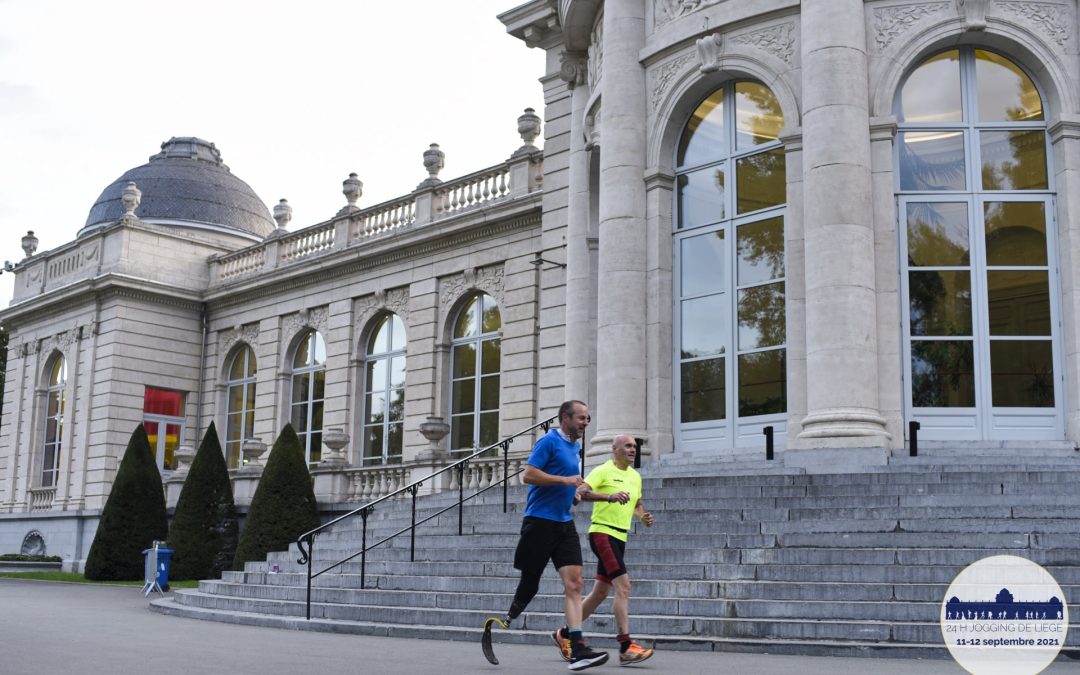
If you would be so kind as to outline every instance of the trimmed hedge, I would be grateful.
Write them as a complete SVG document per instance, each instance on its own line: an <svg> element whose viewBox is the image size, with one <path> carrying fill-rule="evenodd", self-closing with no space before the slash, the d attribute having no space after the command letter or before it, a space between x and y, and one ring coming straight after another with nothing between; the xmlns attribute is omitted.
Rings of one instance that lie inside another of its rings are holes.
<svg viewBox="0 0 1080 675"><path fill-rule="evenodd" d="M27 554L0 554L0 562L62 562L63 559L59 556L25 555Z"/></svg>
<svg viewBox="0 0 1080 675"><path fill-rule="evenodd" d="M143 550L150 548L154 540L164 540L168 532L165 500L163 486L144 427L140 423L133 432L119 467L86 561L85 577L92 580L127 581L142 580L144 571Z"/></svg>
<svg viewBox="0 0 1080 675"><path fill-rule="evenodd" d="M215 425L212 421L196 454L179 496L168 537L168 545L174 552L171 559L170 577L177 579L202 579L219 578L223 570L230 569L236 550L238 539L238 522L230 479Z"/></svg>
<svg viewBox="0 0 1080 675"><path fill-rule="evenodd" d="M265 560L269 552L286 550L298 536L320 524L319 515L311 480L303 450L291 424L286 424L273 446L250 507L233 563L234 569L242 569L245 562Z"/></svg>

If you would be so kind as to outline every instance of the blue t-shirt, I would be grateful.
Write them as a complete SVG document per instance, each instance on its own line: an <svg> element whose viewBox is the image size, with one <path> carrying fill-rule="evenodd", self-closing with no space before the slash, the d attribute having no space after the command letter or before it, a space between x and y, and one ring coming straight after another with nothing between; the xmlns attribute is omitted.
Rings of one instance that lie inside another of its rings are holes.
<svg viewBox="0 0 1080 675"><path fill-rule="evenodd" d="M574 476L580 474L579 449L577 442L570 442L564 439L558 428L551 430L536 443L527 461L528 464L548 474L560 476ZM527 502L524 515L546 519L558 522L566 522L572 519L570 512L576 488L569 485L556 485L540 486L529 484L527 492Z"/></svg>

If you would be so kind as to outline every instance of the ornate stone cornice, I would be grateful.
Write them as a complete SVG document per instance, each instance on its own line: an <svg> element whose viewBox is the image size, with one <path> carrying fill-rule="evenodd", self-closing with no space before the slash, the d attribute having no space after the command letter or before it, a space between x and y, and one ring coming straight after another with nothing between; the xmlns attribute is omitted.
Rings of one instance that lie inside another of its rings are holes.
<svg viewBox="0 0 1080 675"><path fill-rule="evenodd" d="M653 77L653 81L651 101L653 110L658 108L664 96L678 74L684 69L686 65L697 57L697 53L687 53L670 60L657 68Z"/></svg>
<svg viewBox="0 0 1080 675"><path fill-rule="evenodd" d="M559 77L572 89L578 86L586 84L588 77L588 67L585 55L578 52L571 52L565 51L560 54L560 70Z"/></svg>
<svg viewBox="0 0 1080 675"><path fill-rule="evenodd" d="M440 306L444 312L459 298L470 290L478 290L483 291L494 297L500 307L504 306L504 266L500 264L482 268L466 269L460 274L439 278L440 294Z"/></svg>
<svg viewBox="0 0 1080 675"><path fill-rule="evenodd" d="M916 23L923 18L943 13L949 9L950 5L946 2L935 2L880 8L873 9L873 25L875 33L875 38L879 51L883 51L898 37L909 30Z"/></svg>
<svg viewBox="0 0 1080 675"><path fill-rule="evenodd" d="M1036 28L1061 48L1065 48L1066 44L1069 40L1072 24L1068 7L1062 4L1047 2L998 2L997 5L1003 13L1010 14L1025 21Z"/></svg>
<svg viewBox="0 0 1080 675"><path fill-rule="evenodd" d="M753 47L772 55L789 65L793 63L795 51L795 25L793 21L753 31L732 37L731 41L737 44Z"/></svg>

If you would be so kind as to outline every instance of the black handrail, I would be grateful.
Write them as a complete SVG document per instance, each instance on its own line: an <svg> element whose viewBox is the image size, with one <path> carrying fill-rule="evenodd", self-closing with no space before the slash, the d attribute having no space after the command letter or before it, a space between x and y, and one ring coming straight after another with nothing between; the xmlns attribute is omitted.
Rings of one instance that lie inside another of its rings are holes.
<svg viewBox="0 0 1080 675"><path fill-rule="evenodd" d="M415 530L417 526L437 517L456 506L458 510L458 535L463 533L463 505L466 500L476 497L501 483L503 487L503 512L507 512L508 486L509 479L520 474L520 470L508 476L509 465L508 452L513 440L541 428L546 434L556 420L556 416L532 426L440 469L425 477L353 510L299 536L296 541L300 554L297 562L307 567L306 618L311 619L311 580L359 556L361 560L361 589L365 588L366 566L366 552L406 532L411 532L410 561L415 561ZM358 515L362 518L362 533L361 550L317 572L312 572L314 540L318 534L334 525ZM411 524L371 545L367 546L367 521L376 504L406 492L412 493L412 511ZM459 501L417 522L416 517L416 501L419 488L423 483L447 471L458 470ZM469 461L496 448L501 448L503 455L503 477L466 498L464 494L464 470Z"/></svg>

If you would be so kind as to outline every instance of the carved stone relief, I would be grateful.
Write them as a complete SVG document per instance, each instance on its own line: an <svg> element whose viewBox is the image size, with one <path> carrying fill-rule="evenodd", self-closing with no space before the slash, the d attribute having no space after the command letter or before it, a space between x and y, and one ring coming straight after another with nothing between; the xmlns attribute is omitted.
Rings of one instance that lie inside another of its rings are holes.
<svg viewBox="0 0 1080 675"><path fill-rule="evenodd" d="M676 77L684 68L687 63L698 57L696 53L690 54L685 54L674 59L657 68L653 77L653 83L651 101L654 110L658 107L668 89Z"/></svg>
<svg viewBox="0 0 1080 675"><path fill-rule="evenodd" d="M723 38L720 33L715 33L698 39L695 43L699 61L699 71L703 74L719 71L720 58L722 54Z"/></svg>
<svg viewBox="0 0 1080 675"><path fill-rule="evenodd" d="M915 23L924 18L942 13L950 9L950 4L943 2L937 2L873 9L873 23L878 50L883 51L899 36L911 29Z"/></svg>
<svg viewBox="0 0 1080 675"><path fill-rule="evenodd" d="M603 46L603 18L602 13L598 18L594 29L590 38L590 43L587 50L587 80L590 87L595 92L602 76Z"/></svg>
<svg viewBox="0 0 1080 675"><path fill-rule="evenodd" d="M790 65L793 61L795 50L795 25L792 21L735 36L731 38L734 43L753 47L770 54Z"/></svg>
<svg viewBox="0 0 1080 675"><path fill-rule="evenodd" d="M328 317L328 309L324 307L307 310L302 310L285 318L283 329L287 339L295 335L305 328L311 328L316 330L325 335L327 329Z"/></svg>
<svg viewBox="0 0 1080 675"><path fill-rule="evenodd" d="M1010 14L1025 21L1039 30L1060 47L1064 48L1069 39L1071 22L1068 9L1065 5L1046 2L998 2L996 6L1004 13Z"/></svg>
<svg viewBox="0 0 1080 675"><path fill-rule="evenodd" d="M659 29L674 20L690 14L704 8L725 2L727 0L654 0L653 4L654 14L654 30Z"/></svg>
<svg viewBox="0 0 1080 675"><path fill-rule="evenodd" d="M440 306L444 311L455 301L470 290L475 289L483 291L494 297L501 307L504 303L504 269L502 265L496 265L483 268L465 270L462 274L440 278Z"/></svg>
<svg viewBox="0 0 1080 675"><path fill-rule="evenodd" d="M49 337L42 341L39 348L41 352L47 355L55 351L59 351L62 353L75 342L77 330L74 329L65 331Z"/></svg>
<svg viewBox="0 0 1080 675"><path fill-rule="evenodd" d="M387 290L380 290L369 296L365 296L356 301L354 313L355 321L355 334L360 335L366 329L369 322L374 315L383 310L389 311L399 316L407 325L409 310L409 289L405 287Z"/></svg>
<svg viewBox="0 0 1080 675"><path fill-rule="evenodd" d="M560 78L572 89L577 86L586 84L588 77L588 66L585 57L581 54L570 52L562 52L560 56Z"/></svg>
<svg viewBox="0 0 1080 675"><path fill-rule="evenodd" d="M220 353L223 355L228 354L237 343L243 341L254 349L257 345L257 341L259 333L259 328L258 324L251 324L243 326L238 326L221 332L220 336L221 346Z"/></svg>

